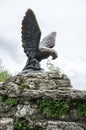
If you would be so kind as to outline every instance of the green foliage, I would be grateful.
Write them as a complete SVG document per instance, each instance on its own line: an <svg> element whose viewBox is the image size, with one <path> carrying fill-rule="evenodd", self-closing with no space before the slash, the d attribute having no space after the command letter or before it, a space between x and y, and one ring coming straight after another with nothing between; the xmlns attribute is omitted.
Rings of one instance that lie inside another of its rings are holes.
<svg viewBox="0 0 86 130"><path fill-rule="evenodd" d="M6 105L10 106L14 106L18 104L19 99L17 98L8 98L5 102Z"/></svg>
<svg viewBox="0 0 86 130"><path fill-rule="evenodd" d="M5 82L7 78L11 77L10 76L10 73L6 70L4 68L1 64L1 59L0 62L0 82Z"/></svg>
<svg viewBox="0 0 86 130"><path fill-rule="evenodd" d="M14 106L18 104L19 99L17 98L10 98L6 96L0 96L0 102L2 102L6 105L10 106Z"/></svg>
<svg viewBox="0 0 86 130"><path fill-rule="evenodd" d="M43 113L44 116L45 114L45 117L50 118L58 119L64 115L68 113L73 109L77 110L76 111L77 116L82 117L86 117L86 103L80 103L75 101L65 100L47 100L39 99L38 101L37 99L38 110Z"/></svg>
<svg viewBox="0 0 86 130"><path fill-rule="evenodd" d="M79 102L75 104L76 112L77 110L77 115L80 117L86 117L86 102L85 104L81 103L79 103Z"/></svg>
<svg viewBox="0 0 86 130"><path fill-rule="evenodd" d="M4 111L2 110L0 110L0 115L4 113Z"/></svg>
<svg viewBox="0 0 86 130"><path fill-rule="evenodd" d="M21 86L23 89L26 88L28 88L28 84L24 83L22 83Z"/></svg>
<svg viewBox="0 0 86 130"><path fill-rule="evenodd" d="M61 73L61 69L50 62L50 60L47 61L47 66L49 70L53 72L57 72L59 75Z"/></svg>
<svg viewBox="0 0 86 130"><path fill-rule="evenodd" d="M4 98L4 96L0 96L0 102L2 102Z"/></svg>
<svg viewBox="0 0 86 130"><path fill-rule="evenodd" d="M41 127L37 126L33 127L35 128L30 128L28 127L26 122L24 121L19 120L21 119L16 119L14 123L14 129L19 130L42 130Z"/></svg>
<svg viewBox="0 0 86 130"><path fill-rule="evenodd" d="M4 68L1 64L1 59L0 61L0 82L5 82L6 79L10 77L10 73L6 70Z"/></svg>
<svg viewBox="0 0 86 130"><path fill-rule="evenodd" d="M37 101L38 105L38 108L45 116L49 118L53 118L57 119L62 116L62 115L67 113L69 109L69 107L67 101L66 102L61 100L39 100Z"/></svg>
<svg viewBox="0 0 86 130"><path fill-rule="evenodd" d="M14 128L17 130L29 130L26 124L20 120L19 119L16 119L15 123L14 121Z"/></svg>
<svg viewBox="0 0 86 130"><path fill-rule="evenodd" d="M7 78L8 79L10 77L10 73L6 70L1 70L0 73L0 82L5 82Z"/></svg>
<svg viewBox="0 0 86 130"><path fill-rule="evenodd" d="M79 104L77 110L77 114L81 117L86 117L86 104L81 105L83 104Z"/></svg>
<svg viewBox="0 0 86 130"><path fill-rule="evenodd" d="M26 83L21 83L21 85L20 85L22 89L29 88L29 85ZM35 87L38 88L39 88L39 82L37 81L35 81Z"/></svg>

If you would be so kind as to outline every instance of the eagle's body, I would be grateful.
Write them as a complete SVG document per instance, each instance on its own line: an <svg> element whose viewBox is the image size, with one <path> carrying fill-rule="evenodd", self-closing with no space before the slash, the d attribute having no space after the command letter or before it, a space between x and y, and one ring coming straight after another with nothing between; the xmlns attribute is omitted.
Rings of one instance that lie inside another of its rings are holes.
<svg viewBox="0 0 86 130"><path fill-rule="evenodd" d="M40 67L39 63L42 59L46 59L47 58L51 55L53 58L53 59L57 58L57 54L55 50L53 49L51 49L55 46L55 42L56 32L53 32L46 36L42 41L43 42L40 42L41 32L35 16L32 10L30 9L28 9L25 16L24 17L23 21L22 22L22 40L23 44L22 45L24 49L24 51L26 54L28 58L26 65L23 70L32 69L40 69Z"/></svg>

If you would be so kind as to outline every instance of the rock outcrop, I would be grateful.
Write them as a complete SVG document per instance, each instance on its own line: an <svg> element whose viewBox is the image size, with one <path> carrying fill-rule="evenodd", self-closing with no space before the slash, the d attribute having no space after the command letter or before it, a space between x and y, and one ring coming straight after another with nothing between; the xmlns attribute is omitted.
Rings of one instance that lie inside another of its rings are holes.
<svg viewBox="0 0 86 130"><path fill-rule="evenodd" d="M29 73L23 74L19 74L13 77L10 77L5 83L1 84L0 85L0 130L86 130L86 91L82 91L76 90L73 89L69 78L64 74L58 74L56 71L55 73L51 72L42 72L37 71Z"/></svg>

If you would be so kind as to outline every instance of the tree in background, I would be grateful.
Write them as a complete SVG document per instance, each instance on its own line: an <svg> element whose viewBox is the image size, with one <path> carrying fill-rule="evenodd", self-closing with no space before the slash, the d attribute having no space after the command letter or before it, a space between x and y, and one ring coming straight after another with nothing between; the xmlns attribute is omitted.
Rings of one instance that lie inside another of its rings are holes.
<svg viewBox="0 0 86 130"><path fill-rule="evenodd" d="M0 82L5 82L7 78L9 78L11 76L9 72L2 66L2 61L0 59Z"/></svg>
<svg viewBox="0 0 86 130"><path fill-rule="evenodd" d="M53 64L52 64L50 60L48 58L47 63L47 67L49 71L56 72L59 74L61 74L61 69Z"/></svg>

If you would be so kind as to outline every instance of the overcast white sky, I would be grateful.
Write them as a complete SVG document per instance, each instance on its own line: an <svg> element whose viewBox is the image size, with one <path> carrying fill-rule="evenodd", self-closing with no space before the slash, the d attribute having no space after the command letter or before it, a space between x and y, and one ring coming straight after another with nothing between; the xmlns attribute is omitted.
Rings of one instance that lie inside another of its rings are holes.
<svg viewBox="0 0 86 130"><path fill-rule="evenodd" d="M67 74L70 78L74 88L82 89L86 89L86 0L0 0L0 59L2 59L3 64L10 72L14 74L20 72L25 65L27 59L23 51L21 40L21 23L24 15L27 9L30 8L34 11L41 29L42 33L42 37L53 31L57 32L56 44L55 48L58 52L59 58L52 62L60 68L61 68L63 72ZM45 68L46 66L46 61L45 59L42 63L42 67Z"/></svg>

